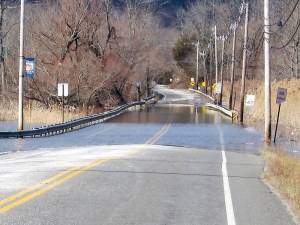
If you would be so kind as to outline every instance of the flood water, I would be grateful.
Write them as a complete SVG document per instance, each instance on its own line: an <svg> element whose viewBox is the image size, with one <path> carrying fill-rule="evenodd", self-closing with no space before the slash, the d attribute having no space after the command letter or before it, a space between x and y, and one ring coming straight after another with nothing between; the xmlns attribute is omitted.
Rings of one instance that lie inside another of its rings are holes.
<svg viewBox="0 0 300 225"><path fill-rule="evenodd" d="M145 107L132 109L118 116L103 123L77 131L61 135L43 138L7 139L0 139L0 153L42 149L51 149L68 148L93 145L114 145L137 144L144 144L167 124L170 124L169 130L154 144L161 145L181 146L217 150L224 146L226 150L235 151L258 152L262 144L262 134L253 128L249 127L244 127L234 124L225 116L217 112L209 110L203 107L203 102L197 101L192 103L178 101L172 104L163 101L158 104ZM223 144L221 141L221 135L224 140Z"/></svg>

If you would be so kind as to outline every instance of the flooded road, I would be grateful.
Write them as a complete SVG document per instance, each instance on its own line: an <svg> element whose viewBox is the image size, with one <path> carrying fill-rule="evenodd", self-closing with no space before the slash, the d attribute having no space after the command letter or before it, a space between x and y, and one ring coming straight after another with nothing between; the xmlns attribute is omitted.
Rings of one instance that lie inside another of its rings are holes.
<svg viewBox="0 0 300 225"><path fill-rule="evenodd" d="M223 115L217 112L209 110L203 107L206 102L206 100L197 94L182 90L174 90L158 87L157 90L166 96L157 105L150 105L140 109L134 109L126 112L121 115L101 124L73 132L62 135L44 138L26 139L4 139L0 140L0 154L10 152L63 147L106 145L143 144L158 131L164 126L169 125L164 135L157 140L156 144L161 145L193 147L208 149L220 149L220 135L222 134L226 150L235 151L243 151L258 152L263 140L262 134L251 127L242 127L236 124L232 124L230 119Z"/></svg>
<svg viewBox="0 0 300 225"><path fill-rule="evenodd" d="M171 90L164 87L157 87L166 96L158 104L130 110L104 123L69 133L45 138L0 140L1 151L0 164L0 224L15 225L31 224L36 225L51 223L69 225L79 224L98 225L100 220L102 225L123 224L143 225L162 224L172 224L177 225L198 224L217 225L231 224L242 225L256 224L273 225L295 225L292 218L278 198L270 190L261 179L265 163L258 154L262 143L262 135L253 128L232 124L230 119L217 112L208 110L202 106L207 102L198 95L185 90ZM6 155L5 152L17 152Z"/></svg>

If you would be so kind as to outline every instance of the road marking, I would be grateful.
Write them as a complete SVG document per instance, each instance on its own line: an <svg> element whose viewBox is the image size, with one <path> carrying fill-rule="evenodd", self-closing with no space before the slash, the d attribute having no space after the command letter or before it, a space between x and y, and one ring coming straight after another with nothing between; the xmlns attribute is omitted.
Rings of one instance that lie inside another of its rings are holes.
<svg viewBox="0 0 300 225"><path fill-rule="evenodd" d="M2 205L10 202L12 202L0 208L0 213L5 213L12 209L25 203L37 197L62 184L78 175L91 169L92 168L97 166L107 161L112 160L110 159L97 159L83 166L79 167L77 165L77 168L73 167L71 169L58 174L50 178L45 180L39 184L27 189L7 198L2 200ZM47 181L49 182L44 182Z"/></svg>
<svg viewBox="0 0 300 225"><path fill-rule="evenodd" d="M42 187L42 186L46 185L59 178L79 168L78 166L74 166L74 167L68 169L62 172L58 173L51 177L46 179L39 183L33 186L27 188L22 191L19 192L6 198L2 200L0 200L0 206L4 205L17 199L25 195L26 194L31 192L37 189Z"/></svg>
<svg viewBox="0 0 300 225"><path fill-rule="evenodd" d="M225 151L224 136L222 129L218 126L219 131L220 135L220 141L222 153L222 174L223 178L224 194L225 203L227 219L227 224L230 225L236 225L236 223L233 206L232 200L230 187L228 175L227 166L227 160Z"/></svg>
<svg viewBox="0 0 300 225"><path fill-rule="evenodd" d="M145 144L149 144L152 145L156 143L163 135L165 135L171 126L171 124L170 123L166 123L159 131L154 134L154 136L153 136L148 140L147 140Z"/></svg>
<svg viewBox="0 0 300 225"><path fill-rule="evenodd" d="M97 159L85 165L81 166L77 166L71 167L67 169L62 172L58 173L51 177L46 179L35 185L27 188L4 199L0 200L0 214L5 213L29 201L38 197L56 187L79 175L80 174L89 170L94 167L112 159ZM146 144L154 144L164 135L165 135L171 126L171 123L167 123L147 141Z"/></svg>

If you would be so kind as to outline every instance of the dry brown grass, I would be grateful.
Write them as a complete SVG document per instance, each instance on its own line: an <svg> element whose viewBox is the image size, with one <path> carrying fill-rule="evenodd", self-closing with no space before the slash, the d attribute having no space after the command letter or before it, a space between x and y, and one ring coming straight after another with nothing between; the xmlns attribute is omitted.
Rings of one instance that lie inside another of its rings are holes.
<svg viewBox="0 0 300 225"><path fill-rule="evenodd" d="M280 120L280 124L285 126L287 128L289 135L296 133L300 133L300 80L293 79L291 80L284 80L276 81L276 80L272 82L272 122L275 123L276 121L278 106L276 103L276 99L277 91L278 87L287 88L288 92L287 102L282 106L281 111ZM246 82L246 90L247 94L252 94L256 95L256 102L254 107L245 107L245 117L246 123L257 122L264 120L264 85L263 81L257 80L250 80ZM236 102L235 109L239 111L240 93L240 81L237 81L235 86L236 94ZM226 82L224 87L225 95L225 101L228 101L229 92L229 84L230 83ZM300 134L297 138L295 139L299 139Z"/></svg>
<svg viewBox="0 0 300 225"><path fill-rule="evenodd" d="M3 100L5 101L1 101L0 106L0 121L11 121L16 119L18 111L17 104L15 101Z"/></svg>
<svg viewBox="0 0 300 225"><path fill-rule="evenodd" d="M282 151L278 150L267 150L263 153L267 164L264 176L267 182L276 189L277 189L282 196L286 199L298 218L300 218L300 160Z"/></svg>
<svg viewBox="0 0 300 225"><path fill-rule="evenodd" d="M38 124L47 125L61 123L62 121L62 109L57 106L56 106L49 108L44 107L40 104L36 102L32 104L31 116L31 120L30 117L30 111L28 105L29 104L26 104L24 112L24 117L25 123L29 124L30 122L33 124ZM0 105L0 121L10 121L17 120L18 106L16 101L5 101L7 102L2 102ZM77 118L83 116L83 113L74 110L70 110L66 109L65 114L65 121L66 121Z"/></svg>

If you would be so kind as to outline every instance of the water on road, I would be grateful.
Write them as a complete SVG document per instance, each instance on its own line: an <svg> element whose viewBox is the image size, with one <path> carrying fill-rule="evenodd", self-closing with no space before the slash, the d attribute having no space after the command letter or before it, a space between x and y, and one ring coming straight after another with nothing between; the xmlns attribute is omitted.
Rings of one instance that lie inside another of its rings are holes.
<svg viewBox="0 0 300 225"><path fill-rule="evenodd" d="M166 95L157 105L149 105L145 107L132 109L104 123L73 132L62 135L43 138L27 139L0 139L0 153L31 150L56 148L61 147L106 145L144 144L151 137L164 126L168 125L166 132L159 138L155 144L173 146L180 146L201 148L208 149L220 149L220 131L222 131L224 138L224 143L227 150L238 151L248 151L255 152L259 151L262 141L262 134L251 127L243 127L232 123L230 119L223 115L217 112L209 110L203 106L207 101L197 94L182 90L171 90L159 86L156 90Z"/></svg>
<svg viewBox="0 0 300 225"><path fill-rule="evenodd" d="M232 124L230 119L217 112L208 110L203 106L206 101L198 95L184 90L171 90L164 87L156 87L166 97L157 104L131 110L104 123L66 134L45 138L0 140L1 153L19 151L12 154L3 154L0 158L0 225L21 225L28 224L35 225L46 224L69 225L126 225L156 225L160 224L185 225L195 224L216 225L248 225L252 224L277 225L295 225L293 219L280 201L261 180L261 175L264 169L264 163L261 157L252 153L258 153L262 140L262 135L253 128Z"/></svg>

